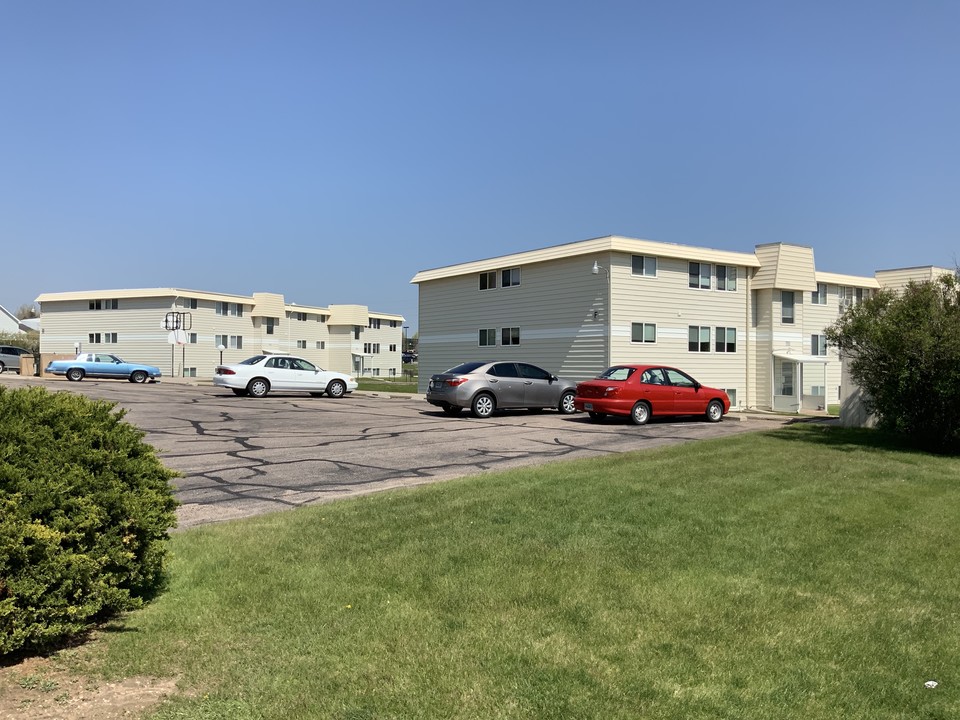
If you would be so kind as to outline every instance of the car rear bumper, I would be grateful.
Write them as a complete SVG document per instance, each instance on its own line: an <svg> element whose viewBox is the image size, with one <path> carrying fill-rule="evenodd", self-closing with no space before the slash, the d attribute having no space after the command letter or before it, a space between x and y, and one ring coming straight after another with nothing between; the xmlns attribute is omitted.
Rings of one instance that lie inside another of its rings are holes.
<svg viewBox="0 0 960 720"><path fill-rule="evenodd" d="M630 415L632 408L632 403L608 398L585 398L577 397L574 402L576 410L583 412L594 412L603 414L618 415Z"/></svg>

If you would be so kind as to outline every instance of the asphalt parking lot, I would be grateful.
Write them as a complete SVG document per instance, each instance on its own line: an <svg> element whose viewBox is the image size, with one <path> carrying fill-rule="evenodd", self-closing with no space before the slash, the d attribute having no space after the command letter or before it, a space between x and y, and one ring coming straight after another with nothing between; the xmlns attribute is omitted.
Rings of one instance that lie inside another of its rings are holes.
<svg viewBox="0 0 960 720"><path fill-rule="evenodd" d="M513 412L480 421L467 414L450 419L419 397L355 393L338 400L300 395L272 395L262 399L241 397L211 386L168 382L138 386L127 382L26 378L7 373L0 375L0 386L42 385L51 390L76 392L116 403L127 411L126 419L146 432L146 441L155 446L165 464L183 474L176 481L180 528L238 518L350 496L553 461L600 456L767 429L787 421L784 417L729 416L716 425L700 420L669 420L636 427L623 418L594 423L583 414Z"/></svg>

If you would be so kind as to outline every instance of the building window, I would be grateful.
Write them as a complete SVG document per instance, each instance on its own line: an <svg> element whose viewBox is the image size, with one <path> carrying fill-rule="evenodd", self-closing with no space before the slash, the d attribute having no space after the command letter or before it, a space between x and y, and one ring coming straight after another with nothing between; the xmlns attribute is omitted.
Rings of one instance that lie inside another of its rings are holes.
<svg viewBox="0 0 960 720"><path fill-rule="evenodd" d="M243 346L242 341L242 336L238 336L231 335L229 338L229 347L232 349L242 349Z"/></svg>
<svg viewBox="0 0 960 720"><path fill-rule="evenodd" d="M393 320L390 321L390 328L397 328L399 325L399 321Z"/></svg>
<svg viewBox="0 0 960 720"><path fill-rule="evenodd" d="M217 301L215 308L215 314L223 316L242 317L243 315L243 306L240 304Z"/></svg>
<svg viewBox="0 0 960 720"><path fill-rule="evenodd" d="M322 314L317 316L317 321L321 323L325 323L327 319L327 316Z"/></svg>
<svg viewBox="0 0 960 720"><path fill-rule="evenodd" d="M189 368L184 368L183 373L183 377L197 377L197 367L191 367Z"/></svg>
<svg viewBox="0 0 960 720"><path fill-rule="evenodd" d="M821 397L825 395L825 387L818 385L812 385L811 388L810 395L815 396L821 396Z"/></svg>
<svg viewBox="0 0 960 720"><path fill-rule="evenodd" d="M198 302L196 298L181 298L180 302L180 306L184 309L196 310L198 307Z"/></svg>
<svg viewBox="0 0 960 720"><path fill-rule="evenodd" d="M480 273L479 278L479 290L483 291L497 288L496 279L497 275L496 271L490 271L488 272Z"/></svg>
<svg viewBox="0 0 960 720"><path fill-rule="evenodd" d="M690 262L688 271L689 275L689 281L688 283L690 288L711 289L711 265L702 263Z"/></svg>
<svg viewBox="0 0 960 720"><path fill-rule="evenodd" d="M294 320L303 322L307 321L307 313L298 311L291 313Z"/></svg>
<svg viewBox="0 0 960 720"><path fill-rule="evenodd" d="M364 354L372 355L373 354L380 354L380 343L364 343Z"/></svg>
<svg viewBox="0 0 960 720"><path fill-rule="evenodd" d="M843 310L853 305L857 305L865 300L870 298L871 294L870 289L847 287L839 287L840 309Z"/></svg>
<svg viewBox="0 0 960 720"><path fill-rule="evenodd" d="M116 344L118 341L118 335L114 332L108 332L106 333L90 333L88 336L88 342L91 344Z"/></svg>
<svg viewBox="0 0 960 720"><path fill-rule="evenodd" d="M730 327L715 327L715 352L720 352L731 353L736 352L736 328Z"/></svg>
<svg viewBox="0 0 960 720"><path fill-rule="evenodd" d="M300 349L306 349L307 345L307 341L305 340L297 340L297 348Z"/></svg>
<svg viewBox="0 0 960 720"><path fill-rule="evenodd" d="M650 323L632 323L632 336L631 341L635 343L656 343L656 324Z"/></svg>
<svg viewBox="0 0 960 720"><path fill-rule="evenodd" d="M275 332L275 327L278 325L277 318L267 317L263 321L265 331L267 335L273 335Z"/></svg>
<svg viewBox="0 0 960 720"><path fill-rule="evenodd" d="M811 303L815 305L826 305L827 301L827 286L823 283L817 283L817 290L811 293Z"/></svg>
<svg viewBox="0 0 960 720"><path fill-rule="evenodd" d="M781 322L784 324L794 324L794 291L781 291Z"/></svg>
<svg viewBox="0 0 960 720"><path fill-rule="evenodd" d="M389 352L396 352L397 348L396 344L390 344L389 347Z"/></svg>
<svg viewBox="0 0 960 720"><path fill-rule="evenodd" d="M198 340L198 338L197 333L190 332L187 336L187 340L188 344L197 344Z"/></svg>
<svg viewBox="0 0 960 720"><path fill-rule="evenodd" d="M717 289L723 291L736 291L737 287L737 268L734 266L726 266L718 265L716 269L717 285Z"/></svg>
<svg viewBox="0 0 960 720"><path fill-rule="evenodd" d="M825 335L819 334L811 335L811 355L825 356L827 354L826 349L826 339Z"/></svg>
<svg viewBox="0 0 960 720"><path fill-rule="evenodd" d="M736 389L726 388L722 388L729 398L731 410L736 407Z"/></svg>
<svg viewBox="0 0 960 720"><path fill-rule="evenodd" d="M359 326L354 326L354 340L359 340L361 336L362 328Z"/></svg>
<svg viewBox="0 0 960 720"><path fill-rule="evenodd" d="M388 369L388 375L392 377L396 377L396 368L392 367Z"/></svg>
<svg viewBox="0 0 960 720"><path fill-rule="evenodd" d="M118 299L113 299L99 300L89 300L89 310L114 310L118 309Z"/></svg>
<svg viewBox="0 0 960 720"><path fill-rule="evenodd" d="M653 257L632 255L632 275L651 277L656 277L657 273L657 258Z"/></svg>
<svg viewBox="0 0 960 720"><path fill-rule="evenodd" d="M316 344L316 349L320 349L321 350L325 349L325 341L317 341Z"/></svg>
<svg viewBox="0 0 960 720"><path fill-rule="evenodd" d="M376 318L370 318L369 320L368 327L372 329L380 329L381 325L381 320Z"/></svg>
<svg viewBox="0 0 960 720"><path fill-rule="evenodd" d="M491 328L489 329L479 329L479 346L496 346L496 328Z"/></svg>
<svg viewBox="0 0 960 720"><path fill-rule="evenodd" d="M688 326L688 350L691 352L710 352L710 327L706 326Z"/></svg>
<svg viewBox="0 0 960 720"><path fill-rule="evenodd" d="M521 280L520 267L507 269L501 272L501 287L505 288L509 287L518 286L521 284Z"/></svg>
<svg viewBox="0 0 960 720"><path fill-rule="evenodd" d="M229 343L228 335L215 335L215 345L218 347L222 346L227 347Z"/></svg>
<svg viewBox="0 0 960 720"><path fill-rule="evenodd" d="M505 346L514 345L520 345L520 327L501 328L501 345Z"/></svg>

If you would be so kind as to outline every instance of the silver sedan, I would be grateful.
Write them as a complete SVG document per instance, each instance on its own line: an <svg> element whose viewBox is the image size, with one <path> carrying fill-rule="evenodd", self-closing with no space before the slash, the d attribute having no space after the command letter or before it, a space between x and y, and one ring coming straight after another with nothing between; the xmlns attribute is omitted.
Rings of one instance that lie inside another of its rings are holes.
<svg viewBox="0 0 960 720"><path fill-rule="evenodd" d="M456 415L468 407L475 418L488 418L498 409L524 408L534 411L555 407L560 413L569 414L575 412L574 401L576 393L576 382L560 378L537 366L525 362L498 361L494 362L467 362L431 377L426 396L427 402L441 408L447 415Z"/></svg>

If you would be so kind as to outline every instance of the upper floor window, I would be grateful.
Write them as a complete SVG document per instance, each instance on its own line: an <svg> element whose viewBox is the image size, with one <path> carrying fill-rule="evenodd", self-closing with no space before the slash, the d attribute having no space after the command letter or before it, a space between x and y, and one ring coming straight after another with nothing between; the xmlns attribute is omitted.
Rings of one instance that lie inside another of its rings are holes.
<svg viewBox="0 0 960 720"><path fill-rule="evenodd" d="M307 312L294 311L296 312L291 313L291 317L295 320L305 322L307 319Z"/></svg>
<svg viewBox="0 0 960 720"><path fill-rule="evenodd" d="M730 353L736 352L737 336L736 328L730 327L715 327L715 351L719 353L721 352Z"/></svg>
<svg viewBox="0 0 960 720"><path fill-rule="evenodd" d="M306 349L307 345L307 341L305 340L297 340L297 348L300 349Z"/></svg>
<svg viewBox="0 0 960 720"><path fill-rule="evenodd" d="M180 306L185 309L189 309L194 310L198 309L198 302L196 298L181 298L180 302Z"/></svg>
<svg viewBox="0 0 960 720"><path fill-rule="evenodd" d="M689 280L688 284L690 288L711 289L711 265L702 263L690 262L688 271L689 275Z"/></svg>
<svg viewBox="0 0 960 720"><path fill-rule="evenodd" d="M390 324L390 328L397 328L399 325L399 321L394 320L390 320L389 322Z"/></svg>
<svg viewBox="0 0 960 720"><path fill-rule="evenodd" d="M327 319L326 315L321 314L317 316L317 321L321 323L325 323Z"/></svg>
<svg viewBox="0 0 960 720"><path fill-rule="evenodd" d="M501 287L506 288L506 287L519 286L521 283L521 278L520 267L502 270L501 273Z"/></svg>
<svg viewBox="0 0 960 720"><path fill-rule="evenodd" d="M377 318L370 318L369 320L368 327L372 329L380 329L381 325L381 320Z"/></svg>
<svg viewBox="0 0 960 720"><path fill-rule="evenodd" d="M359 326L354 326L354 338L355 340L359 340L361 336L362 328Z"/></svg>
<svg viewBox="0 0 960 720"><path fill-rule="evenodd" d="M823 283L817 283L817 290L811 293L811 304L818 305L825 305L827 301L827 286Z"/></svg>
<svg viewBox="0 0 960 720"><path fill-rule="evenodd" d="M825 335L819 334L811 335L811 355L818 355L822 356L827 354L826 349L826 339Z"/></svg>
<svg viewBox="0 0 960 720"><path fill-rule="evenodd" d="M325 341L316 341L316 349L320 349L321 350L325 349Z"/></svg>
<svg viewBox="0 0 960 720"><path fill-rule="evenodd" d="M479 290L484 291L482 290L496 289L497 285L497 275L496 271L491 271L487 272L479 273Z"/></svg>
<svg viewBox="0 0 960 720"><path fill-rule="evenodd" d="M656 277L657 273L657 258L655 257L632 255L632 274L635 275L650 277Z"/></svg>
<svg viewBox="0 0 960 720"><path fill-rule="evenodd" d="M781 291L781 322L785 324L793 324L795 319L794 310L794 306L795 300L793 291Z"/></svg>
<svg viewBox="0 0 960 720"><path fill-rule="evenodd" d="M215 314L218 315L224 316L243 317L243 307L241 304L235 303L222 302L218 301L215 307Z"/></svg>
<svg viewBox="0 0 960 720"><path fill-rule="evenodd" d="M118 309L118 299L109 299L99 300L89 300L89 310L114 310Z"/></svg>
<svg viewBox="0 0 960 720"><path fill-rule="evenodd" d="M187 340L188 344L197 344L198 340L198 336L196 332L192 332L187 334Z"/></svg>
<svg viewBox="0 0 960 720"><path fill-rule="evenodd" d="M650 323L632 323L632 334L631 341L637 343L656 343L656 324Z"/></svg>
<svg viewBox="0 0 960 720"><path fill-rule="evenodd" d="M850 306L859 304L865 300L870 298L871 294L869 289L849 287L839 287L840 308L843 309Z"/></svg>
<svg viewBox="0 0 960 720"><path fill-rule="evenodd" d="M734 266L727 266L719 265L716 267L717 289L723 291L736 291L737 287L737 268Z"/></svg>
<svg viewBox="0 0 960 720"><path fill-rule="evenodd" d="M501 329L501 345L505 346L512 345L520 345L520 327L515 327L505 328L507 327Z"/></svg>
<svg viewBox="0 0 960 720"><path fill-rule="evenodd" d="M278 325L277 318L268 317L264 318L263 322L265 329L266 334L271 335L275 333L275 327Z"/></svg>
<svg viewBox="0 0 960 720"><path fill-rule="evenodd" d="M710 352L710 327L706 326L688 326L688 350L691 352Z"/></svg>

